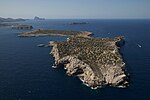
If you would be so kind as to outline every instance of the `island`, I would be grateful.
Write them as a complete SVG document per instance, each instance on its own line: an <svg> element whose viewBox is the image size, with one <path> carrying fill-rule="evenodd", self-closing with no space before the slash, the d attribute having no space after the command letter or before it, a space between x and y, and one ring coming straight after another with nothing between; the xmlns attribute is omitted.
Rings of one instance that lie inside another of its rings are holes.
<svg viewBox="0 0 150 100"><path fill-rule="evenodd" d="M41 18L36 16L34 18L35 21L44 20L45 20L45 18Z"/></svg>
<svg viewBox="0 0 150 100"><path fill-rule="evenodd" d="M88 24L88 22L71 22L70 25L77 25Z"/></svg>
<svg viewBox="0 0 150 100"><path fill-rule="evenodd" d="M2 23L4 24L0 24L0 27L11 27L13 29L22 29L29 30L33 29L33 26L31 25L20 24L14 23L13 24L5 23L6 24Z"/></svg>
<svg viewBox="0 0 150 100"><path fill-rule="evenodd" d="M12 25L12 28L15 29L22 29L29 30L33 29L33 26L32 25L28 25L19 24L15 25Z"/></svg>
<svg viewBox="0 0 150 100"><path fill-rule="evenodd" d="M93 33L89 32L72 31L56 30L36 30L29 32L21 33L20 36L47 36L51 35L62 36L68 36L70 37L66 39L68 40L63 42L50 41L48 45L53 47L50 53L51 54L52 54L55 60L53 67L54 68L64 67L68 76L77 76L84 84L92 89L96 89L100 87L108 86L119 87L127 87L129 82L128 73L127 73L125 64L121 55L119 52L119 48L125 43L124 37L120 36L112 38L94 38L90 36Z"/></svg>
<svg viewBox="0 0 150 100"><path fill-rule="evenodd" d="M79 37L87 37L85 38L91 37L89 36L93 34L91 32L83 31L71 31L57 30L50 30L40 29L36 29L38 30L28 31L30 32L25 32L18 34L18 36L23 37L39 36L64 36Z"/></svg>

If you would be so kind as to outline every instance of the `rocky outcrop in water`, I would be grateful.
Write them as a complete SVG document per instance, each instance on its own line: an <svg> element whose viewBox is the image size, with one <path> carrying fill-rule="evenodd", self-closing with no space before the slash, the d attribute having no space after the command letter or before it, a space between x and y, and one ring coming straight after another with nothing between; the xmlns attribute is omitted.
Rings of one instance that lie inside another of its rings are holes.
<svg viewBox="0 0 150 100"><path fill-rule="evenodd" d="M24 29L29 30L33 29L33 26L29 25L24 25L19 24L15 25L12 25L12 28L15 29Z"/></svg>
<svg viewBox="0 0 150 100"><path fill-rule="evenodd" d="M70 23L70 25L81 25L88 24L88 22L74 22Z"/></svg>
<svg viewBox="0 0 150 100"><path fill-rule="evenodd" d="M34 18L35 21L41 20L45 20L45 18L41 18L36 16Z"/></svg>
<svg viewBox="0 0 150 100"><path fill-rule="evenodd" d="M128 86L128 78L125 69L125 62L124 64L121 54L120 56L118 49L120 48L116 45L120 43L118 42L124 41L123 38L124 37L118 37L114 38L70 38L69 41L65 42L55 42L48 45L53 46L51 53L54 56L55 60L55 65L58 66L63 64L66 71L67 75L72 76L78 76L81 81L86 85L92 88L92 89L96 89L96 88L108 85L109 86L120 87L124 87Z"/></svg>
<svg viewBox="0 0 150 100"><path fill-rule="evenodd" d="M11 27L13 29L18 29L25 30L29 30L33 29L33 26L29 25L19 24L15 23L17 24L13 23L15 24L11 24L7 23L9 24L0 24L0 27Z"/></svg>

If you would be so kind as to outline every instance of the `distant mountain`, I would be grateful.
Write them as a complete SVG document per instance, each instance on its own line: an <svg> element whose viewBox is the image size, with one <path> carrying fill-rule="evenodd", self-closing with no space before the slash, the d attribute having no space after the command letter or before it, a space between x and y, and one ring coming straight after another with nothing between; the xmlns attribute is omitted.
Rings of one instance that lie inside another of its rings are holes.
<svg viewBox="0 0 150 100"><path fill-rule="evenodd" d="M25 21L25 19L20 18L16 19L10 18L4 18L0 17L0 22L12 22L21 21Z"/></svg>
<svg viewBox="0 0 150 100"><path fill-rule="evenodd" d="M35 15L34 20L45 20L45 18L41 18L36 16Z"/></svg>

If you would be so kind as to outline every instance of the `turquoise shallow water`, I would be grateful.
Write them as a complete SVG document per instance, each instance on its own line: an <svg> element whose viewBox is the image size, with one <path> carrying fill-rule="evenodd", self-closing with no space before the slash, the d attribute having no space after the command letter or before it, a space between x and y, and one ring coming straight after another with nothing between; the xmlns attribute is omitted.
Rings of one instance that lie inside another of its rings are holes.
<svg viewBox="0 0 150 100"><path fill-rule="evenodd" d="M65 30L69 30L90 31L94 33L94 37L112 37L116 36L121 35L125 36L126 43L121 49L126 66L131 76L130 82L130 86L128 88L124 89L108 87L95 90L91 90L91 89L83 85L79 79L75 77L69 77L65 74L65 70L63 68L55 69L50 68L54 62L53 57L49 53L52 48L41 48L36 46L37 44L44 43L48 43L50 40L55 41L65 41L66 37L48 36L50 37L35 37L23 38L17 37L17 33L29 30L16 30L6 27L0 28L0 100L61 100L75 100L79 99L84 100L130 100L147 100L150 98L149 94L150 90L150 46L150 20L82 20L73 20L56 20L34 21L30 20L23 22L18 23L32 24L35 29L39 28L54 29ZM75 21L89 22L88 24L82 25L69 25L68 23ZM136 44L139 44L143 47L139 48Z"/></svg>

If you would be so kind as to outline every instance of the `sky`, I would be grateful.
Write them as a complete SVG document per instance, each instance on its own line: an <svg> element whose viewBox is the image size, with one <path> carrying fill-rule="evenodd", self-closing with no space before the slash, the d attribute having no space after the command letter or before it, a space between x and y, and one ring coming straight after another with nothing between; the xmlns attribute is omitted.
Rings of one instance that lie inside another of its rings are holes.
<svg viewBox="0 0 150 100"><path fill-rule="evenodd" d="M34 16L37 16L45 18L54 19L81 19L95 19L99 18L110 19L124 18L126 19L130 18L134 19L134 18L138 19L139 18L150 18L150 0L0 0L0 17L22 18L34 18Z"/></svg>

